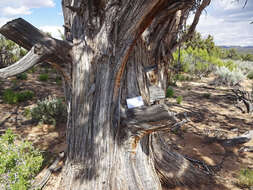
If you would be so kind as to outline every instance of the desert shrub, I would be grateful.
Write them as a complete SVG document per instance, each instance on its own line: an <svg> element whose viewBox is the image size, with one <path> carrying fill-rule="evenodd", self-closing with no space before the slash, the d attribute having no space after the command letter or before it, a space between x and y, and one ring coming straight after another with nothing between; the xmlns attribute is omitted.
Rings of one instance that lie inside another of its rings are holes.
<svg viewBox="0 0 253 190"><path fill-rule="evenodd" d="M47 124L51 124L56 125L56 123L62 121L66 120L67 111L66 110L66 106L62 100L62 99L57 98L53 97L49 97L45 99L45 100L37 102L37 106L31 109L31 116L33 121L39 123Z"/></svg>
<svg viewBox="0 0 253 190"><path fill-rule="evenodd" d="M56 76L55 81L57 85L60 85L62 81L62 80L60 76Z"/></svg>
<svg viewBox="0 0 253 190"><path fill-rule="evenodd" d="M22 91L20 92L16 92L11 89L6 89L3 93L3 99L5 103L12 104L23 102L31 99L34 97L34 93L32 91L28 90Z"/></svg>
<svg viewBox="0 0 253 190"><path fill-rule="evenodd" d="M44 82L48 81L48 74L44 73L45 74L40 74L38 79L40 79L38 80Z"/></svg>
<svg viewBox="0 0 253 190"><path fill-rule="evenodd" d="M209 99L211 96L211 94L209 93L205 93L204 92L203 97Z"/></svg>
<svg viewBox="0 0 253 190"><path fill-rule="evenodd" d="M239 174L238 179L238 185L245 188L246 187L253 187L253 170L247 169L242 169Z"/></svg>
<svg viewBox="0 0 253 190"><path fill-rule="evenodd" d="M236 68L237 70L237 66L233 61L229 60L229 61L224 62L223 66L224 66L230 70L231 71L235 70Z"/></svg>
<svg viewBox="0 0 253 190"><path fill-rule="evenodd" d="M253 79L253 71L252 71L248 73L247 78L249 79Z"/></svg>
<svg viewBox="0 0 253 190"><path fill-rule="evenodd" d="M177 104L181 104L183 100L183 97L181 96L179 96L176 98Z"/></svg>
<svg viewBox="0 0 253 190"><path fill-rule="evenodd" d="M20 74L19 74L15 77L19 80L27 80L27 78L28 78L26 73L22 73Z"/></svg>
<svg viewBox="0 0 253 190"><path fill-rule="evenodd" d="M236 69L232 71L230 71L227 67L223 66L221 67L217 67L215 73L217 77L215 80L216 80L216 84L219 85L235 86L236 85L243 81L246 77L243 72L239 69Z"/></svg>
<svg viewBox="0 0 253 190"><path fill-rule="evenodd" d="M26 72L31 73L35 73L36 71L36 67L35 66L31 68Z"/></svg>
<svg viewBox="0 0 253 190"><path fill-rule="evenodd" d="M166 93L166 97L168 98L172 98L174 95L174 91L172 87L168 87Z"/></svg>
<svg viewBox="0 0 253 190"><path fill-rule="evenodd" d="M30 142L24 141L20 141L16 143L17 138L11 130L7 130L4 135L0 136L0 189L13 190L28 190L31 186L31 181L34 176L38 173L42 164L43 160L41 153L32 146Z"/></svg>

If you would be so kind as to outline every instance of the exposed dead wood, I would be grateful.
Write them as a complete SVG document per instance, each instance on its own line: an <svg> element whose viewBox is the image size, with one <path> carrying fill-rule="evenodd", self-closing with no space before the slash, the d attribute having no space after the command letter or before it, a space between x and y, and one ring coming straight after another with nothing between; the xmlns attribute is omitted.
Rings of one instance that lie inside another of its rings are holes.
<svg viewBox="0 0 253 190"><path fill-rule="evenodd" d="M28 50L29 50L36 44L40 44L50 51L54 53L54 56L64 62L72 62L71 55L71 50L72 46L69 42L55 39L42 32L38 29L32 25L21 18L19 18L11 21L7 23L3 26L0 29L0 33L9 39Z"/></svg>
<svg viewBox="0 0 253 190"><path fill-rule="evenodd" d="M193 34L199 21L201 15L204 9L210 4L211 0L203 0L201 4L197 9L192 23L190 27L187 32L187 33L184 34L181 39L179 39L177 43L172 47L172 52L176 50L177 47L191 37Z"/></svg>
<svg viewBox="0 0 253 190"><path fill-rule="evenodd" d="M251 92L251 93L244 90L236 89L232 89L232 93L233 92L237 99L237 104L234 105L237 107L243 112L244 109L239 106L239 103L242 102L243 102L247 110L247 113L252 113L253 111L253 92Z"/></svg>
<svg viewBox="0 0 253 190"><path fill-rule="evenodd" d="M33 184L31 189L34 190L41 190L47 183L50 178L50 176L51 176L53 172L59 171L61 168L61 166L59 166L60 160L61 162L64 158L65 154L64 152L61 152L52 164L47 169L44 176L43 177L40 181Z"/></svg>
<svg viewBox="0 0 253 190"><path fill-rule="evenodd" d="M46 60L50 53L45 49L44 49L38 45L35 45L24 57L17 62L5 68L1 69L0 70L0 78L6 78L17 75L29 69L35 65L40 63Z"/></svg>
<svg viewBox="0 0 253 190"><path fill-rule="evenodd" d="M21 18L18 18L7 23L0 28L0 33L9 39L30 51L34 47L35 47L29 54L30 57L26 56L26 58L21 60L15 64L15 69L19 68L21 73L26 70L38 63L43 61L47 62L53 66L57 70L62 74L66 81L70 82L70 78L69 73L65 71L65 67L72 63L72 44L69 42L55 39L42 32L38 29L32 25ZM32 51L33 53L41 56L41 59L35 55L31 54ZM14 67L9 68L2 71L6 72L9 69L14 69ZM18 66L17 64L21 64L22 60L22 66ZM25 61L29 61L26 66ZM43 50L44 56L40 51ZM15 74L18 74L17 70Z"/></svg>

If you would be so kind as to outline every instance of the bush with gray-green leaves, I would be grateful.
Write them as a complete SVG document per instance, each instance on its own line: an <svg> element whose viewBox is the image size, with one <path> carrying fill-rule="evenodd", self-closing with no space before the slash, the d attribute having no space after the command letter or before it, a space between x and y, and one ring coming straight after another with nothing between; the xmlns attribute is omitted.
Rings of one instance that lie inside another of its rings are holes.
<svg viewBox="0 0 253 190"><path fill-rule="evenodd" d="M38 101L36 106L30 110L31 112L31 117L33 121L39 123L56 125L57 122L62 122L66 120L67 115L67 111L66 106L62 99L53 97L49 97L42 101Z"/></svg>
<svg viewBox="0 0 253 190"><path fill-rule="evenodd" d="M217 67L215 73L216 77L217 76L215 80L215 84L218 85L232 86L239 85L242 81L246 79L246 76L241 69L238 69L230 70L226 67L222 66L223 67Z"/></svg>

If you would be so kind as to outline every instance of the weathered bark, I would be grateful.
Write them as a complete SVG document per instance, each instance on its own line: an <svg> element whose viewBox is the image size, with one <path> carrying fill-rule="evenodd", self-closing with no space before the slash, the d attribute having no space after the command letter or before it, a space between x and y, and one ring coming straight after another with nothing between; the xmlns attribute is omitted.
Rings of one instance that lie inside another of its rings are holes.
<svg viewBox="0 0 253 190"><path fill-rule="evenodd" d="M174 0L170 1L162 0L114 1L110 0L98 1L62 0L65 25L65 35L68 42L60 41L45 36L38 31L34 35L38 37L33 37L29 41L29 32L20 29L20 25L15 24L4 27L14 31L11 35L5 30L0 31L11 38L16 35L20 39L15 41L29 49L38 43L51 52L48 61L60 68L65 68L69 79L66 79L65 94L68 106L67 141L68 147L66 153L67 159L65 164L64 173L60 189L91 189L100 190L104 189L131 190L143 189L148 190L162 190L161 181L165 184L173 184L176 180L183 184L193 183L205 175L195 169L180 155L167 150L156 135L157 132L168 128L170 125L161 126L156 123L149 123L154 121L174 118L163 108L159 111L159 106L150 108L153 112L148 109L142 110L148 119L142 120L136 118L136 114L125 123L121 119L121 97L125 98L141 94L148 103L148 94L146 81L143 69L145 52L149 48L148 45L142 50L137 42L143 32L160 12L164 14L168 12L160 24L163 25L170 18L169 24L165 28L161 28L163 34L172 30L176 12L187 5L187 11L195 1ZM158 63L164 63L166 59L162 58L169 51L159 48L159 58L164 59ZM162 34L158 37L154 43L162 42ZM175 174L171 175L170 166ZM35 29L23 23L27 28ZM55 47L64 47L61 50ZM176 164L170 164L176 160ZM137 61L141 63L136 65ZM162 158L166 159L162 162Z"/></svg>

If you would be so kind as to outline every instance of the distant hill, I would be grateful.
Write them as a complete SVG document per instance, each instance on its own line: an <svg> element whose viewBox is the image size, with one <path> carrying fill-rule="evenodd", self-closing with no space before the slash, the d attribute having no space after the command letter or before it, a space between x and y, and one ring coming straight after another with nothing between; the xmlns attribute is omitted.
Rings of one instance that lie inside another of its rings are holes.
<svg viewBox="0 0 253 190"><path fill-rule="evenodd" d="M240 53L248 53L253 54L253 46L218 46L221 48L226 49L230 49L234 48L235 49Z"/></svg>

